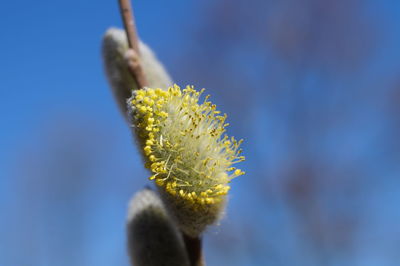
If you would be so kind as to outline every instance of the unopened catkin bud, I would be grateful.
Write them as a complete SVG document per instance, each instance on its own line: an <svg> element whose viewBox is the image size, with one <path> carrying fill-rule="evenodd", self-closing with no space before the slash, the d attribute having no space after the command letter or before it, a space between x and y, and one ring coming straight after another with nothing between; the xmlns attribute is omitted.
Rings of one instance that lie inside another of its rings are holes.
<svg viewBox="0 0 400 266"><path fill-rule="evenodd" d="M128 212L127 232L128 234L128 249L132 265L139 266L157 266L161 265L170 266L184 266L189 265L189 261L182 237L176 226L170 218L162 202L157 193L148 189L144 189L136 194L131 201Z"/></svg>
<svg viewBox="0 0 400 266"><path fill-rule="evenodd" d="M128 44L125 31L117 28L109 28L106 32L103 38L102 47L102 53L105 70L110 86L124 116L126 116L127 111L126 102L128 98L132 96L132 90L139 89L128 69L126 57L128 49ZM140 55L140 61L149 86L166 89L172 85L172 80L161 63L150 48L142 42L139 43Z"/></svg>
<svg viewBox="0 0 400 266"><path fill-rule="evenodd" d="M208 95L203 102L199 103L200 92L189 86L182 90L176 85L167 90L147 88L135 91L133 96L128 102L131 117L147 167L152 171L150 179L154 181L158 187L165 204L183 232L189 236L196 237L200 235L208 225L213 224L221 218L224 210L227 194L230 188L228 183L235 177L245 173L231 165L243 161L244 157L240 155L241 151L239 147L241 142L225 135L226 121L226 115L221 115L214 104L208 101Z"/></svg>

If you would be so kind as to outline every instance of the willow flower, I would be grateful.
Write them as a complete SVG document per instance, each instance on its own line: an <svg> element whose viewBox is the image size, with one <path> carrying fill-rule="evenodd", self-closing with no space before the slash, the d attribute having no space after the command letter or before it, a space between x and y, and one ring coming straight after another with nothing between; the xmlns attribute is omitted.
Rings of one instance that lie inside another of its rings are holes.
<svg viewBox="0 0 400 266"><path fill-rule="evenodd" d="M204 90L198 92L193 87L189 86L182 90L175 84L167 90L147 88L135 91L132 97L128 101L131 116L146 163L146 167L153 173L149 180L154 180L160 191L165 203L175 218L182 231L191 236L197 236L203 232L207 225L214 223L222 216L227 194L230 188L229 183L233 178L245 174L240 169L236 169L233 165L244 160L239 147L242 141L236 141L234 137L229 138L225 133L227 125L226 121L227 115L222 115L209 100L209 94L201 104L199 99Z"/></svg>

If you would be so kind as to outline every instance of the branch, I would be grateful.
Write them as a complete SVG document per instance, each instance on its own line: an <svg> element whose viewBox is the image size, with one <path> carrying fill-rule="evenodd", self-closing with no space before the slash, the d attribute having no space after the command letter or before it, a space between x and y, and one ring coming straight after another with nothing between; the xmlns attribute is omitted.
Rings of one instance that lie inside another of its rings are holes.
<svg viewBox="0 0 400 266"><path fill-rule="evenodd" d="M135 22L131 5L129 0L119 0L120 10L125 30L127 35L128 43L130 49L126 55L128 64L128 68L139 88L147 87L147 81L145 76L143 70L140 60L140 56L139 43L138 37L135 25Z"/></svg>
<svg viewBox="0 0 400 266"><path fill-rule="evenodd" d="M136 29L134 19L132 8L129 0L119 0L120 10L124 25L127 36L129 48L130 48L126 54L126 59L128 63L128 68L130 72L137 84L139 88L147 87L147 81L144 74L143 69L141 65L140 58L139 43ZM189 258L191 266L205 266L204 261L202 255L202 242L200 237L193 238L182 233Z"/></svg>
<svg viewBox="0 0 400 266"><path fill-rule="evenodd" d="M189 258L190 264L192 266L205 266L205 263L202 254L202 242L201 237L196 237L194 238L189 236L182 232L183 237L186 247Z"/></svg>

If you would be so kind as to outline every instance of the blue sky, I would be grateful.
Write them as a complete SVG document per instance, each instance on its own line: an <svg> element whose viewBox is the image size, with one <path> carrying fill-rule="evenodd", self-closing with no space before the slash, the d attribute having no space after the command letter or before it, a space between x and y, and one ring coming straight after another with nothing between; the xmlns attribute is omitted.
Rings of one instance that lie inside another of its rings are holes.
<svg viewBox="0 0 400 266"><path fill-rule="evenodd" d="M349 1L357 9L326 11L314 1L302 1L300 10L290 10L296 1L232 1L241 7L236 11L229 1L155 1L134 1L139 34L153 49L179 84L193 83L197 87L206 87L219 107L229 114L232 135L245 139L244 147L247 160L242 166L248 174L234 181L226 218L220 227L213 227L206 236L205 247L209 265L293 265L293 260L302 265L396 265L398 260L399 184L400 156L398 111L400 55L400 4L396 1ZM1 220L0 260L0 265L128 265L125 251L124 224L126 205L131 195L148 183L130 133L115 104L104 75L100 51L102 35L109 26L122 26L116 1L1 1L0 6L0 102L0 208L6 218ZM303 157L311 161L317 190L315 198L305 198L307 209L297 205L287 191L297 176L296 167L303 162ZM322 233L321 239L311 239L307 219L318 214L322 231L335 228L331 221L347 222L355 228L352 233L352 247L341 251L334 234ZM301 34L291 36L292 43L285 43L288 39L285 34L298 30ZM348 54L337 52L352 45L356 47ZM310 35L314 38L313 49L306 50ZM333 15L331 20L319 16L318 11ZM348 59L364 50L356 63ZM296 21L295 14L307 14ZM304 43L303 62L296 53L302 53ZM69 258L57 264L59 257ZM312 27L317 33L307 35ZM350 23L341 27L340 20ZM87 180L72 177L88 176ZM296 120L306 121L299 125Z"/></svg>

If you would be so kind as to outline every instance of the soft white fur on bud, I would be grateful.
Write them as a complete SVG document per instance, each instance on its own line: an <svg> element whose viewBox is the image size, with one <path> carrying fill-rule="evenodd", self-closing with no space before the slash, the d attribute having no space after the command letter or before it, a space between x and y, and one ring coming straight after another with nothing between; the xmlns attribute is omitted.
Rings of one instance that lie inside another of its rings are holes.
<svg viewBox="0 0 400 266"><path fill-rule="evenodd" d="M102 45L102 54L106 74L116 100L119 104L120 108L126 118L127 110L126 101L132 94L132 90L139 89L127 68L127 63L125 56L128 50L128 44L125 31L117 28L109 28L104 35ZM144 73L148 82L149 87L166 89L173 84L171 79L164 67L153 52L147 45L140 41L139 45L141 62Z"/></svg>
<svg viewBox="0 0 400 266"><path fill-rule="evenodd" d="M225 210L226 200L222 201L215 204L193 207L188 205L186 202L165 192L161 187L158 187L158 190L165 205L175 222L184 233L189 236L194 238L202 235L202 234L209 225L217 224L219 220L221 220L225 214Z"/></svg>
<svg viewBox="0 0 400 266"><path fill-rule="evenodd" d="M181 235L169 216L159 196L153 191L146 188L136 194L132 199L129 206L127 226L128 240L128 249L132 265L139 266L160 266L158 265L173 266L178 265L182 266L189 265L188 257L184 245L183 240Z"/></svg>

